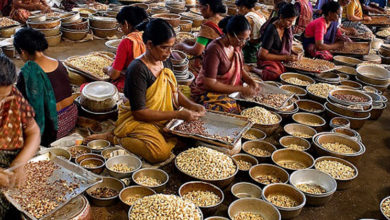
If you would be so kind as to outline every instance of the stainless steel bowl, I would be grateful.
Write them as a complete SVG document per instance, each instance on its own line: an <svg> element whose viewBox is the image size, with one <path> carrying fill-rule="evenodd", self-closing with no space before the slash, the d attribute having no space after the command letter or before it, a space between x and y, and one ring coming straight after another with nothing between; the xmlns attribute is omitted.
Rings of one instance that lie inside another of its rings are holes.
<svg viewBox="0 0 390 220"><path fill-rule="evenodd" d="M284 131L288 134L292 136L294 136L295 132L299 132L307 135L311 137L305 138L307 140L311 140L311 139L317 132L316 130L308 126L301 124L296 123L292 123L284 126Z"/></svg>
<svg viewBox="0 0 390 220"><path fill-rule="evenodd" d="M71 149L80 150L81 150L86 153L83 153L77 156L76 154L75 157L71 154L72 160L75 160L77 157L82 155L83 154L87 154L92 153L92 150L89 148L85 146L81 145L77 145L75 146L69 147L69 150L67 151L71 152Z"/></svg>
<svg viewBox="0 0 390 220"><path fill-rule="evenodd" d="M253 166L258 164L258 160L253 156L249 155L250 154L238 153L240 154L236 154L232 156L232 159L236 161L236 164L238 164L238 160L239 161L241 160L249 163ZM246 173L251 169L246 170L240 169L240 167L238 167L239 171L242 171Z"/></svg>
<svg viewBox="0 0 390 220"><path fill-rule="evenodd" d="M362 87L362 84L359 83L351 80L344 80L340 82L341 85L350 87L351 88L358 90L362 89L363 85Z"/></svg>
<svg viewBox="0 0 390 220"><path fill-rule="evenodd" d="M335 89L330 92L328 98L334 103L335 103L347 106L351 105L355 105L358 104L364 106L370 106L372 103L372 98L363 92L357 90L349 89ZM336 95L351 95L359 97L363 99L365 99L368 101L360 102L354 102L342 100L337 98Z"/></svg>
<svg viewBox="0 0 390 220"><path fill-rule="evenodd" d="M280 88L286 91L293 93L298 96L301 97L303 97L307 95L307 91L304 89L300 87L292 85L283 85L281 86L280 87Z"/></svg>
<svg viewBox="0 0 390 220"><path fill-rule="evenodd" d="M118 197L120 192L125 186L120 180L110 177L104 177L102 182L95 185L86 190L86 192L92 203L97 206L109 206L115 203L116 203ZM91 195L92 192L98 188L103 188L101 187L106 187L114 190L118 192L119 193L115 196L107 198L98 198L94 196Z"/></svg>
<svg viewBox="0 0 390 220"><path fill-rule="evenodd" d="M79 165L80 165L83 160L93 158L95 159L99 159L105 161L105 159L100 155L99 154L87 153L88 154L83 154L77 157L76 156L75 163Z"/></svg>
<svg viewBox="0 0 390 220"><path fill-rule="evenodd" d="M355 130L359 130L371 116L372 115L368 112L360 113L365 115L362 117L351 117L341 114L337 113L333 111L328 107L329 105L329 103L325 103L325 108L327 112L327 116L331 118L334 117L343 117L349 120L350 122L350 127Z"/></svg>
<svg viewBox="0 0 390 220"><path fill-rule="evenodd" d="M105 161L100 159L94 158L88 158L86 159L85 159L80 162L80 166L84 167L83 168L96 174L100 174L104 170L105 162ZM92 165L93 167L88 167Z"/></svg>
<svg viewBox="0 0 390 220"><path fill-rule="evenodd" d="M361 138L360 134L356 131L352 129L344 127L338 127L333 129L332 128L331 132L338 133L349 136L351 138L356 141L361 142Z"/></svg>
<svg viewBox="0 0 390 220"><path fill-rule="evenodd" d="M299 204L298 206L292 207L284 207L276 206L276 207L280 212L282 218L284 219L288 219L296 217L299 215L303 208L306 203L306 199L305 195L293 186L287 184L281 183L275 183L269 185L264 188L262 193L262 197L265 201L270 202L267 198L271 195L274 194L279 194L286 195L296 200Z"/></svg>
<svg viewBox="0 0 390 220"><path fill-rule="evenodd" d="M307 204L315 206L321 206L329 202L337 188L337 184L336 180L329 175L320 171L312 169L307 169L303 170L299 170L294 172L290 175L290 182L293 186L297 187L297 185L302 184L314 184L319 186L326 190L326 192L319 194L314 194L308 193L301 191L306 195Z"/></svg>
<svg viewBox="0 0 390 220"><path fill-rule="evenodd" d="M263 162L264 162L270 159L272 153L277 149L275 146L268 142L264 141L246 141L242 146L242 150L246 153L255 157L260 163ZM257 148L268 151L270 154L267 156L257 156L253 154L252 154L248 151L253 148Z"/></svg>
<svg viewBox="0 0 390 220"><path fill-rule="evenodd" d="M64 149L60 148L48 148L48 149L42 152L42 154L49 152L53 153L54 154L58 157L61 157L66 160L71 160L71 156L70 152Z"/></svg>
<svg viewBox="0 0 390 220"><path fill-rule="evenodd" d="M121 150L124 148L118 147L109 147L111 148L107 148L101 151L101 155L107 160L111 158L111 153L117 150Z"/></svg>
<svg viewBox="0 0 390 220"><path fill-rule="evenodd" d="M111 145L109 141L105 140L94 140L90 142L87 145L87 147L91 149L94 152L99 153L106 148L110 147L110 145Z"/></svg>
<svg viewBox="0 0 390 220"><path fill-rule="evenodd" d="M238 182L231 187L231 192L233 196L237 199L248 198L256 198L261 199L261 195L262 191L261 188L254 184L247 182Z"/></svg>
<svg viewBox="0 0 390 220"><path fill-rule="evenodd" d="M347 119L343 117L335 117L331 119L329 124L331 128L344 127L349 128L350 126L350 121Z"/></svg>
<svg viewBox="0 0 390 220"><path fill-rule="evenodd" d="M324 106L320 103L312 100L304 99L302 99L296 102L296 103L298 106L299 110L301 110L305 112L313 113L314 114L322 114L325 110Z"/></svg>
<svg viewBox="0 0 390 220"><path fill-rule="evenodd" d="M316 129L317 132L319 132L323 130L325 125L326 125L326 121L321 117L317 115L310 113L302 113L300 112L293 115L292 118L294 121L295 122L301 124L306 125L315 129Z"/></svg>
<svg viewBox="0 0 390 220"><path fill-rule="evenodd" d="M256 139L248 139L243 136L242 138L244 141L259 140L264 140L267 136L265 132L264 134L264 132L260 130L255 128L252 128L248 130L245 134L250 134L256 137Z"/></svg>
<svg viewBox="0 0 390 220"><path fill-rule="evenodd" d="M140 197L140 199L144 197L156 194L157 193L153 190L149 188L142 186L131 186L124 188L120 191L119 196L120 201L126 206L130 207L132 205L130 205L125 201L130 197L135 196Z"/></svg>
<svg viewBox="0 0 390 220"><path fill-rule="evenodd" d="M383 111L387 108L387 104L386 103L382 103L381 106L377 107L375 107L371 110L370 115L371 113L370 120L377 120L382 115Z"/></svg>
<svg viewBox="0 0 390 220"><path fill-rule="evenodd" d="M380 203L380 207L379 207L381 212L385 219L386 218L388 220L390 220L390 217L385 215L385 214L382 207L383 203L387 200L390 199L390 196L386 197L383 199L382 200Z"/></svg>
<svg viewBox="0 0 390 220"><path fill-rule="evenodd" d="M302 169L307 169L312 167L314 164L314 158L309 154L305 152L297 150L287 149L282 149L275 151L272 155L272 161L279 166L290 172L296 171L298 169L287 168L289 167L285 167L280 163L287 162L297 162L306 167Z"/></svg>
<svg viewBox="0 0 390 220"><path fill-rule="evenodd" d="M267 185L259 181L258 178L261 175L271 175L279 179L281 183L287 183L289 176L288 172L282 168L272 164L259 164L257 165L252 167L249 172L252 181L258 184L263 187Z"/></svg>
<svg viewBox="0 0 390 220"><path fill-rule="evenodd" d="M110 175L117 178L121 179L124 178L131 177L132 173L136 171L141 168L142 164L141 160L138 158L134 156L128 155L124 156L119 156L108 159L106 163L106 167L108 170ZM111 169L114 164L118 164L121 163L126 164L129 168L133 168L133 170L129 172L118 172Z"/></svg>
<svg viewBox="0 0 390 220"><path fill-rule="evenodd" d="M264 201L260 199L252 198L242 198L244 199L239 199L230 204L229 208L228 209L228 214L230 218L230 219L234 219L235 216L242 212L249 212L257 214L260 214L264 219L271 220L280 220L281 218L281 214L271 203Z"/></svg>
<svg viewBox="0 0 390 220"><path fill-rule="evenodd" d="M206 220L229 220L229 219L224 217L218 216L212 216L205 219Z"/></svg>
<svg viewBox="0 0 390 220"><path fill-rule="evenodd" d="M283 147L288 149L288 145L292 144L296 144L296 145L305 147L305 150L303 151L308 151L310 149L311 145L309 141L303 138L296 137L292 136L285 136L279 139L279 144Z"/></svg>
<svg viewBox="0 0 390 220"><path fill-rule="evenodd" d="M148 187L159 193L161 193L165 188L169 180L169 175L164 171L160 169L150 168L144 168L136 171L132 174L132 178L133 182L141 186ZM161 184L154 186L150 186L142 184L137 181L137 178L144 177L146 176L146 177L150 177L158 180Z"/></svg>
<svg viewBox="0 0 390 220"><path fill-rule="evenodd" d="M300 80L308 82L310 84L314 84L315 82L315 80L308 76L302 74L296 73L287 72L280 75L280 77L281 81L285 84L288 84L297 86L301 87L305 87L308 85L299 85L290 83L286 81L287 79L292 78L298 78Z"/></svg>

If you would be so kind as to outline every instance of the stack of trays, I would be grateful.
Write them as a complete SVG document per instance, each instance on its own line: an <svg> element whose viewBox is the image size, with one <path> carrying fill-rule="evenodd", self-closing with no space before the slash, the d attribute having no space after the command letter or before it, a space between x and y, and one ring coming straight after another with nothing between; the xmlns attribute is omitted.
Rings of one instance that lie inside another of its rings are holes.
<svg viewBox="0 0 390 220"><path fill-rule="evenodd" d="M63 33L63 37L69 40L76 41L77 41L81 40L85 38L89 32L89 22L88 18L83 18L81 17L79 12L71 12L69 13L64 15L62 19L61 29Z"/></svg>
<svg viewBox="0 0 390 220"><path fill-rule="evenodd" d="M194 77L194 75L189 71L188 70L189 61L186 54L180 51L175 50L173 51L172 52L171 59L173 66L173 71L178 82L181 84L180 82L188 82L190 83Z"/></svg>
<svg viewBox="0 0 390 220"><path fill-rule="evenodd" d="M362 66L358 66L357 71L356 80L365 85L371 86L381 91L385 91L388 86L390 82L390 72L386 69L382 67L378 66L370 65L366 65Z"/></svg>

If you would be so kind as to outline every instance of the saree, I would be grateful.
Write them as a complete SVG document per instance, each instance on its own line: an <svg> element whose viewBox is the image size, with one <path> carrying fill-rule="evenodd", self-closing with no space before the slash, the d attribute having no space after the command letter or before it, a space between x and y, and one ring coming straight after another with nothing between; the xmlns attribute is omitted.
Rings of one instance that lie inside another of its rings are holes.
<svg viewBox="0 0 390 220"><path fill-rule="evenodd" d="M162 135L161 130L167 121L162 121L153 123L149 123L136 120L132 114L132 113L129 101L128 101L120 106L118 118L114 132L115 139L114 137L115 144L120 144L131 152L139 156L152 163L160 162L166 160L170 155L171 151L176 144L176 138L170 138L167 139ZM151 110L160 111L173 111L177 105L178 101L178 92L176 79L172 71L168 68L164 68L153 84L146 90L146 108Z"/></svg>
<svg viewBox="0 0 390 220"><path fill-rule="evenodd" d="M47 75L38 64L32 61L28 61L21 69L21 74L23 74L24 83L25 83L26 98L35 111L35 119L40 129L41 134L42 138L42 142L47 145L56 140L58 125L57 113L56 104L56 100L52 86L49 79Z"/></svg>
<svg viewBox="0 0 390 220"><path fill-rule="evenodd" d="M206 91L204 87L204 83L205 77L203 68L200 73L191 86L192 94L192 98L197 102L201 104L207 109L226 112L231 113L240 113L240 109L239 106L234 99L228 97L228 94L220 94ZM230 67L227 73L217 76L217 81L227 85L233 86L242 85L241 73L243 66L243 60L242 55L236 47L234 54L232 62Z"/></svg>
<svg viewBox="0 0 390 220"><path fill-rule="evenodd" d="M223 35L223 33L219 26L212 21L207 21L201 25L201 28L199 32L198 37L201 37L206 38L210 40L209 43L213 40ZM202 65L203 54L199 56L195 57L189 61L189 69L196 77L199 73Z"/></svg>
<svg viewBox="0 0 390 220"><path fill-rule="evenodd" d="M308 0L296 0L296 3L299 3L300 7L300 14L298 20L298 25L297 23L294 27L294 34L300 34L304 32L306 27L312 20L313 15L313 11Z"/></svg>
<svg viewBox="0 0 390 220"><path fill-rule="evenodd" d="M302 36L303 40L303 45L305 52L306 55L310 57L322 59L331 61L333 58L333 56L329 51L325 50L317 50L315 47L315 41L314 37L310 38L306 38L303 32ZM332 44L335 42L337 33L338 33L338 22L331 22L331 23L325 35L324 36L324 43L327 44Z"/></svg>
<svg viewBox="0 0 390 220"><path fill-rule="evenodd" d="M132 32L125 37L130 40L132 43L132 51L133 57L134 59L138 57L143 54L146 50L145 44L144 43L142 39L142 36L143 32ZM125 75L121 74L119 78L115 80L111 80L111 83L117 87L118 89L118 91L123 92L125 81Z"/></svg>
<svg viewBox="0 0 390 220"><path fill-rule="evenodd" d="M260 30L262 26L266 21L264 17L260 16L258 13L254 12L249 12L245 17L253 22L251 24L252 27L250 41L248 41L242 50L243 52L245 63L256 63L257 61L257 51L259 50L260 46L260 41L259 43L260 35Z"/></svg>

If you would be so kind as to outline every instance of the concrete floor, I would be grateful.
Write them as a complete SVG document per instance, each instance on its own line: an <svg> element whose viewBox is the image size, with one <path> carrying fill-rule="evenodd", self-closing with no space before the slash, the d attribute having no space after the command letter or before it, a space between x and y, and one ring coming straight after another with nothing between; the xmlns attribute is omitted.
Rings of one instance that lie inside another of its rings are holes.
<svg viewBox="0 0 390 220"><path fill-rule="evenodd" d="M337 191L331 201L323 207L305 207L300 216L295 219L309 220L313 219L320 220L332 220L330 219L351 220L364 218L379 219L383 219L379 210L379 203L383 197L390 195L390 111L388 107L385 111L380 119L375 121L367 121L363 128L359 132L367 149L365 154L358 167L359 171L359 175L351 188L343 191ZM106 41L100 40L74 44L62 42L58 47L52 47L47 50L47 54L52 57L62 60L70 56L81 55L94 51L107 50L103 43ZM94 219L127 219L127 214L125 210L119 206L109 208L102 208L92 207ZM20 60L14 60L19 68L23 64ZM226 215L225 211L221 209L221 215ZM173 170L169 167L165 169Z"/></svg>

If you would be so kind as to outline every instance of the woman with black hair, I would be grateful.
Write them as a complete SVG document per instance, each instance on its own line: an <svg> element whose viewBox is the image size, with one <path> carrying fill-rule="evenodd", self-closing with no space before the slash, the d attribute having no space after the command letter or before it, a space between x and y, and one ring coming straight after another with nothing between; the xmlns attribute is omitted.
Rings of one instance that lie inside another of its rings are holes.
<svg viewBox="0 0 390 220"><path fill-rule="evenodd" d="M263 71L256 71L256 73L260 75L263 80L276 80L284 71L285 73L285 68L282 63L284 61L296 61L298 58L296 54L293 54L292 49L293 34L292 27L295 22L298 15L297 11L294 5L290 3L285 3L280 9L278 18L273 19L266 27L265 32L261 39L262 43L261 47L258 53L258 67Z"/></svg>
<svg viewBox="0 0 390 220"><path fill-rule="evenodd" d="M0 54L0 142L0 187L10 188L14 183L18 184L22 183L24 172L23 165L10 172L5 169L23 164L33 157L39 148L40 140L40 131L38 126L34 119L34 111L27 101L14 85L17 78L16 69L15 65L6 57ZM0 194L0 219L20 219L20 213L7 200L1 192Z"/></svg>
<svg viewBox="0 0 390 220"><path fill-rule="evenodd" d="M342 35L338 27L338 22L340 14L341 9L339 3L331 1L323 5L322 11L323 16L313 21L307 26L303 36L303 45L306 55L312 57L319 58L332 61L333 57L329 50L339 49L344 47L344 41L350 41L350 39Z"/></svg>
<svg viewBox="0 0 390 220"><path fill-rule="evenodd" d="M77 107L73 102L72 91L67 71L62 63L45 55L44 51L48 48L48 44L43 33L31 28L23 28L14 35L14 46L21 58L26 64L21 68L21 72L16 86L33 107L35 112L35 119L40 128L42 139L42 145L47 146L54 141L67 135L76 125L78 114Z"/></svg>
<svg viewBox="0 0 390 220"><path fill-rule="evenodd" d="M295 0L295 6L297 10L299 15L297 18L296 23L294 27L293 33L295 34L299 34L299 35L303 33L306 27L313 19L313 7L309 0Z"/></svg>
<svg viewBox="0 0 390 220"><path fill-rule="evenodd" d="M145 10L139 7L126 6L121 9L116 18L120 26L121 30L126 37L122 40L118 46L116 54L115 59L111 67L104 68L104 72L109 75L113 84L117 87L120 92L124 92L123 91L125 80L125 72L130 63L145 52L145 46L142 40L142 32L138 31L135 27L149 17Z"/></svg>
<svg viewBox="0 0 390 220"><path fill-rule="evenodd" d="M266 22L266 18L262 14L261 12L255 10L255 6L258 1L256 0L238 0L234 3L238 6L238 14L244 15L250 24L251 28L251 34L250 39L247 43L243 48L244 59L246 63L257 63L257 58L256 54L260 46L260 30L262 25Z"/></svg>
<svg viewBox="0 0 390 220"><path fill-rule="evenodd" d="M172 119L181 119L187 121L195 120L199 117L204 115L205 111L204 107L193 102L188 99L179 91L176 79L171 69L171 65L167 60L171 53L171 49L175 42L175 33L172 27L165 21L161 19L152 19L142 23L136 27L139 31L144 31L142 37L146 47L146 52L131 63L127 70L124 90L124 94L130 100L120 106L116 127L113 132L99 135L94 135L87 138L88 140L101 138L106 139L115 144L120 144L128 150L133 153L140 156L150 163L158 163L166 160L171 156L171 151L176 143L176 139L163 137L162 130L166 122ZM181 110L177 110L181 107L185 107Z"/></svg>
<svg viewBox="0 0 390 220"><path fill-rule="evenodd" d="M191 89L193 99L197 102L204 105L208 109L232 113L240 113L239 105L232 99L227 96L234 92L239 92L245 96L251 96L256 93L257 85L243 68L244 64L241 48L248 40L250 36L250 25L246 18L241 15L225 17L218 25L223 29L224 35L210 43L206 49L202 68L199 74L192 84ZM243 87L243 82L248 83L248 87Z"/></svg>
<svg viewBox="0 0 390 220"><path fill-rule="evenodd" d="M202 15L206 20L201 26L198 36L195 43L191 44L184 42L176 45L174 49L180 50L188 54L197 57L191 60L190 65L190 70L196 75L198 74L201 67L202 58L201 56L209 43L213 40L219 37L223 34L222 30L219 28L218 23L224 18L220 15L226 13L226 6L224 5L222 0L199 0L199 8Z"/></svg>

